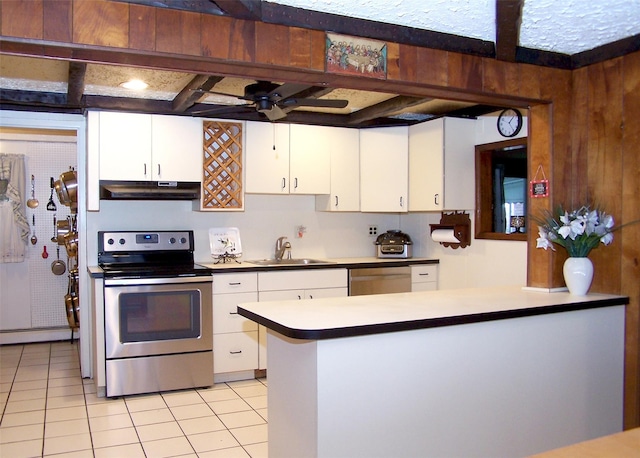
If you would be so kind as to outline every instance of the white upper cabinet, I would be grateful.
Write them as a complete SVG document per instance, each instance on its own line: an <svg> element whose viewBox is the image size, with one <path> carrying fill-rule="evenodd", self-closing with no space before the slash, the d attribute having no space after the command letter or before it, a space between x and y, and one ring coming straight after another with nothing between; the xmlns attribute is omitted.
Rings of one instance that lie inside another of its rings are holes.
<svg viewBox="0 0 640 458"><path fill-rule="evenodd" d="M408 212L407 198L408 194L408 127L404 126L394 127L373 128L360 130L360 211L365 212Z"/></svg>
<svg viewBox="0 0 640 458"><path fill-rule="evenodd" d="M245 170L245 193L289 194L289 124L284 124L246 121L245 152L246 161Z"/></svg>
<svg viewBox="0 0 640 458"><path fill-rule="evenodd" d="M328 133L330 154L330 194L316 195L316 211L355 212L360 211L360 181L359 158L359 129L341 128L330 128Z"/></svg>
<svg viewBox="0 0 640 458"><path fill-rule="evenodd" d="M441 118L434 120L409 126L409 211L471 210L475 208L475 173L474 120L455 118Z"/></svg>
<svg viewBox="0 0 640 458"><path fill-rule="evenodd" d="M99 112L98 116L99 154L99 176L101 180L154 181L202 181L202 121L196 118L113 112Z"/></svg>
<svg viewBox="0 0 640 458"><path fill-rule="evenodd" d="M146 114L106 112L99 112L98 117L99 127L98 131L99 139L99 175L101 180L120 180L143 181L150 180L151 168L151 116Z"/></svg>
<svg viewBox="0 0 640 458"><path fill-rule="evenodd" d="M279 194L328 194L330 190L330 149L329 144L332 128L320 126L299 125L259 122L246 122L246 143L245 192L250 193Z"/></svg>
<svg viewBox="0 0 640 458"><path fill-rule="evenodd" d="M289 192L293 194L330 194L330 172L332 137L333 127L292 124L290 128L290 151Z"/></svg>
<svg viewBox="0 0 640 458"><path fill-rule="evenodd" d="M202 119L182 116L170 116L152 115L152 181L179 181L198 182L202 181L203 141L203 128Z"/></svg>

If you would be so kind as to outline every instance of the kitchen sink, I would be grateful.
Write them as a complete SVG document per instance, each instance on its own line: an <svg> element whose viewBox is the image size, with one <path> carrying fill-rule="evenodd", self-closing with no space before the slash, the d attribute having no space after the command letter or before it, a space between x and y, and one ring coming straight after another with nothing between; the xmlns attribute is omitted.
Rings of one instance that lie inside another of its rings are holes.
<svg viewBox="0 0 640 458"><path fill-rule="evenodd" d="M333 264L334 262L323 260L304 258L295 258L293 259L284 259L280 260L276 259L267 259L244 261L251 264L263 266L303 265Z"/></svg>

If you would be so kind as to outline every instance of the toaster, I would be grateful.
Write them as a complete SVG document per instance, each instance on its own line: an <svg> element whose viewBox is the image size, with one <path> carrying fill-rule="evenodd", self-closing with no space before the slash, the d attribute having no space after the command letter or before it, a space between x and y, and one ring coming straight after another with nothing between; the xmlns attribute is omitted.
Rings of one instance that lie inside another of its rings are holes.
<svg viewBox="0 0 640 458"><path fill-rule="evenodd" d="M412 242L409 235L398 230L391 230L379 235L375 241L377 256L379 258L412 258Z"/></svg>

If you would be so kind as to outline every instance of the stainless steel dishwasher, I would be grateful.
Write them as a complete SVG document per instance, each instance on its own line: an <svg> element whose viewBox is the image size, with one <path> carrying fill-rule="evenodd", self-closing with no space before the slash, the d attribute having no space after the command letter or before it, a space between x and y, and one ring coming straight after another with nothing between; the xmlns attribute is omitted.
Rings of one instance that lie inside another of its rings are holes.
<svg viewBox="0 0 640 458"><path fill-rule="evenodd" d="M378 267L349 269L349 295L352 296L404 292L411 292L411 269L408 265L401 267Z"/></svg>

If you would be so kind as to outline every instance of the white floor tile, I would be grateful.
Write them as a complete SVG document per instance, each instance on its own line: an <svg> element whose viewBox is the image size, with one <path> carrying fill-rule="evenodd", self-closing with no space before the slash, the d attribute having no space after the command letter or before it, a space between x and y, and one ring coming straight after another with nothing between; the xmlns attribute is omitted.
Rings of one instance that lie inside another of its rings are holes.
<svg viewBox="0 0 640 458"><path fill-rule="evenodd" d="M53 422L47 422L45 425L45 438L67 436L84 433L89 433L89 426L86 419L80 419L78 420L72 420Z"/></svg>
<svg viewBox="0 0 640 458"><path fill-rule="evenodd" d="M235 428L230 430L231 433L242 446L246 445L267 442L268 439L267 424L261 424L259 425L250 426L239 428Z"/></svg>
<svg viewBox="0 0 640 458"><path fill-rule="evenodd" d="M178 422L173 421L169 422L146 425L136 427L137 433L141 442L145 442L162 439L185 436Z"/></svg>
<svg viewBox="0 0 640 458"><path fill-rule="evenodd" d="M12 401L11 396L5 408L5 412L8 414L13 413L35 411L44 409L46 404L46 399L42 398L30 400Z"/></svg>
<svg viewBox="0 0 640 458"><path fill-rule="evenodd" d="M122 445L140 443L134 427L128 427L130 428L115 429L93 432L91 434L94 448L101 448Z"/></svg>
<svg viewBox="0 0 640 458"><path fill-rule="evenodd" d="M199 458L248 458L251 456L241 447L234 447L230 448L204 452L200 452L198 455Z"/></svg>
<svg viewBox="0 0 640 458"><path fill-rule="evenodd" d="M166 404L170 407L189 405L204 403L205 402L201 396L197 392L193 391L188 391L184 392L179 392L163 393L162 396Z"/></svg>
<svg viewBox="0 0 640 458"><path fill-rule="evenodd" d="M151 395L149 396L143 396L127 397L125 401L129 412L138 412L147 410L151 410L162 409L168 407L161 395Z"/></svg>
<svg viewBox="0 0 640 458"><path fill-rule="evenodd" d="M230 432L226 430L219 431L199 434L187 436L189 441L197 453L214 450L225 449L238 446L238 442Z"/></svg>
<svg viewBox="0 0 640 458"><path fill-rule="evenodd" d="M219 415L220 420L224 423L227 428L230 429L261 424L265 423L265 420L259 415L255 411L251 410L252 411L239 412L231 413L227 414Z"/></svg>
<svg viewBox="0 0 640 458"><path fill-rule="evenodd" d="M260 383L254 385L234 387L233 390L237 392L240 396L244 398L258 396L267 396L267 387Z"/></svg>
<svg viewBox="0 0 640 458"><path fill-rule="evenodd" d="M214 412L219 415L228 413L244 411L251 410L251 406L241 398L233 399L232 400L211 402L209 405Z"/></svg>
<svg viewBox="0 0 640 458"><path fill-rule="evenodd" d="M266 443L254 444L245 446L245 450L248 452L251 458L268 458L268 443L264 442Z"/></svg>
<svg viewBox="0 0 640 458"><path fill-rule="evenodd" d="M46 414L46 421L51 422L68 420L79 419L87 419L87 411L85 406L71 406L73 407L68 407L51 409L47 409Z"/></svg>
<svg viewBox="0 0 640 458"><path fill-rule="evenodd" d="M47 400L47 409L62 408L66 407L81 406L85 406L85 400L84 395L74 395L70 396L50 397Z"/></svg>
<svg viewBox="0 0 640 458"><path fill-rule="evenodd" d="M163 409L147 410L139 412L132 412L131 417L135 426L139 426L151 424L161 423L170 421L174 421L175 419L168 408Z"/></svg>
<svg viewBox="0 0 640 458"><path fill-rule="evenodd" d="M111 415L116 415L120 414L127 413L127 408L123 400L110 400L107 402L99 403L97 404L87 405L87 410L89 417L95 417Z"/></svg>
<svg viewBox="0 0 640 458"><path fill-rule="evenodd" d="M39 424L44 425L45 414L44 409L40 411L25 412L19 413L9 414L5 413L2 418L2 426L6 427L28 425L35 424Z"/></svg>
<svg viewBox="0 0 640 458"><path fill-rule="evenodd" d="M200 433L217 431L227 429L217 416L211 414L210 416L179 420L178 422L185 435L199 434Z"/></svg>
<svg viewBox="0 0 640 458"><path fill-rule="evenodd" d="M110 447L103 448L94 450L95 458L146 458L141 443L136 443L134 444L129 444L120 446Z"/></svg>
<svg viewBox="0 0 640 458"><path fill-rule="evenodd" d="M205 417L209 416L212 412L211 408L204 402L200 404L189 405L173 407L170 410L174 417L178 420L182 420L192 418Z"/></svg>
<svg viewBox="0 0 640 458"><path fill-rule="evenodd" d="M44 436L44 428L42 424L35 424L33 425L29 425L10 427L0 427L0 444L5 444L15 442L42 439Z"/></svg>
<svg viewBox="0 0 640 458"><path fill-rule="evenodd" d="M42 457L42 447L43 439L38 439L36 440L32 440L20 442L14 442L5 444L3 443L0 444L0 457L23 458Z"/></svg>
<svg viewBox="0 0 640 458"><path fill-rule="evenodd" d="M64 454L71 452L85 450L92 450L92 445L90 433L85 433L83 434L78 434L74 435L48 438L45 437L44 444L44 455Z"/></svg>
<svg viewBox="0 0 640 458"><path fill-rule="evenodd" d="M43 388L39 389L19 391L15 391L15 390L11 392L10 401L18 401L39 399L46 398L47 390Z"/></svg>
<svg viewBox="0 0 640 458"><path fill-rule="evenodd" d="M143 442L142 445L147 458L164 458L177 456L194 453L194 451L187 438L183 436L184 437L166 439L147 442Z"/></svg>
<svg viewBox="0 0 640 458"><path fill-rule="evenodd" d="M92 434L94 432L115 429L125 428L134 426L130 416L127 412L123 414L119 414L96 417L89 417L89 424Z"/></svg>

